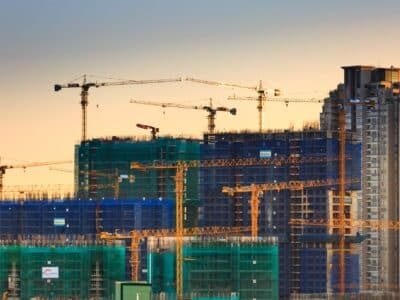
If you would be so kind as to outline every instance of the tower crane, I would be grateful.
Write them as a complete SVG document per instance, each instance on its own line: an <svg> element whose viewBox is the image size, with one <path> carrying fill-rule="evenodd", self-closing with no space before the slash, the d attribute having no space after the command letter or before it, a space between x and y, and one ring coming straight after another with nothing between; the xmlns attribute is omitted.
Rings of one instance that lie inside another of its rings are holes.
<svg viewBox="0 0 400 300"><path fill-rule="evenodd" d="M87 137L87 116L88 96L88 92L91 87L95 87L97 88L107 86L131 85L136 84L144 84L161 83L178 82L183 80L180 78L165 79L143 80L129 80L109 82L88 82L85 74L82 83L78 83L56 84L54 86L54 91L56 92L66 88L81 88L81 103L80 101L82 112L82 141L86 141Z"/></svg>
<svg viewBox="0 0 400 300"><path fill-rule="evenodd" d="M158 128L148 125L138 123L135 125L139 128L143 129L147 129L151 131L152 139L153 140L157 139L156 138L156 134L159 132L159 128Z"/></svg>
<svg viewBox="0 0 400 300"><path fill-rule="evenodd" d="M131 281L138 281L139 261L139 249L140 241L145 238L152 237L158 238L159 237L176 236L176 231L168 229L149 229L147 230L134 230L127 234L121 234L117 232L113 233L103 232L100 233L100 238L108 241L119 240L127 239L131 241L130 249L131 251ZM249 227L197 227L193 228L185 228L183 231L183 236L211 236L242 233L251 231ZM181 269L180 273L183 271Z"/></svg>
<svg viewBox="0 0 400 300"><path fill-rule="evenodd" d="M256 91L259 97L253 98L258 101L257 109L259 114L258 123L259 121L259 132L262 132L263 128L262 122L262 118L263 108L268 96L268 89L266 90L263 86L262 82L260 79L258 86L248 86L237 84L221 82L213 81L198 79L187 77L186 80L189 81L205 84L219 86L224 86L240 88L248 89ZM281 92L280 89L273 88L273 95L276 96L280 96Z"/></svg>
<svg viewBox="0 0 400 300"><path fill-rule="evenodd" d="M236 115L236 108L218 107L213 107L212 103L212 99L210 99L210 104L207 106L201 106L193 105L195 106L173 103L151 102L147 101L135 100L131 100L130 103L142 104L147 105L152 105L161 107L165 108L166 107L173 107L178 108L189 109L204 110L208 112L208 117L207 115L208 123L208 132L210 133L214 133L215 129L215 123L216 113L219 111L228 112L232 115Z"/></svg>
<svg viewBox="0 0 400 300"><path fill-rule="evenodd" d="M72 161L68 160L64 160L66 161L59 161L39 162L35 162L22 164L6 165L0 165L0 200L4 199L3 198L3 179L7 169L24 169L32 167L36 167L52 165L61 164L72 163Z"/></svg>
<svg viewBox="0 0 400 300"><path fill-rule="evenodd" d="M144 166L135 162L131 162L131 169L137 169L135 170L145 171L148 169L176 169L175 182L176 187L175 192L176 223L176 229L175 233L176 237L176 285L177 299L181 300L183 296L183 276L182 272L183 268L183 238L184 234L183 217L184 210L183 209L184 180L184 174L188 168L187 164L167 165L162 165Z"/></svg>

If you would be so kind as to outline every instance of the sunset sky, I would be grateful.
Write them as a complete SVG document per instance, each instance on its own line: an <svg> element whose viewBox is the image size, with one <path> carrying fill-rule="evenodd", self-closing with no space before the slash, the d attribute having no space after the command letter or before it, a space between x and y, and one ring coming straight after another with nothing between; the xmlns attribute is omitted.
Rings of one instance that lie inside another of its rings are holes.
<svg viewBox="0 0 400 300"><path fill-rule="evenodd" d="M93 80L111 81L115 78L140 80L191 76L197 78L254 85L261 79L266 87L282 89L282 97L322 98L343 79L341 66L361 64L388 67L392 65L399 66L400 47L398 18L400 14L400 1L341 1L266 1L205 0L197 1L133 1L73 0L4 1L0 4L0 112L0 150L1 164L72 159L74 147L81 135L80 91L76 89L63 90L57 93L53 89L54 83L66 83L84 74L103 76ZM218 130L257 129L256 102L227 101L230 95L253 96L251 91L180 82L181 83L107 87L89 90L88 131L90 137L121 135L143 135L149 133L135 127L136 122L160 127L161 134L201 136L207 125L205 112L193 110L163 109L157 107L129 104L130 99L204 105L211 96L215 104L238 108L238 116L218 113L216 123ZM321 106L317 104L290 104L287 109L284 104L271 103L266 105L264 127L269 128L287 128L291 123L300 128L305 120L318 120ZM21 170L8 170L4 182L5 186L20 184L72 183L72 174L53 171L45 168ZM72 164L63 167L73 170Z"/></svg>

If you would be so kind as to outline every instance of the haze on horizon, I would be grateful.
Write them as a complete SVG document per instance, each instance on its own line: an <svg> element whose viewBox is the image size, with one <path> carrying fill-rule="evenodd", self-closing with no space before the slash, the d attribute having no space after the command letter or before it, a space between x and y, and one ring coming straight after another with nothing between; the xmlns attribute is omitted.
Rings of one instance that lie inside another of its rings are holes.
<svg viewBox="0 0 400 300"><path fill-rule="evenodd" d="M80 140L81 128L80 91L76 88L55 93L52 86L56 83L66 83L84 74L95 74L105 77L137 80L191 76L197 78L255 85L261 78L266 87L281 89L284 97L316 98L322 99L343 80L341 66L362 64L387 67L400 65L398 57L397 21L400 11L400 3L396 1L329 1L238 1L226 0L178 1L131 1L79 0L61 1L44 0L38 1L2 1L0 12L0 89L1 163L13 163L73 159L74 145ZM180 83L111 87L89 90L88 136L145 135L149 133L134 127L137 122L159 127L162 134L201 136L206 129L206 112L192 110L167 109L129 104L130 99L205 105L211 96L216 104L238 108L238 115L218 114L216 122L217 130L257 130L256 103L225 100L232 95L253 96L248 90L232 89L184 82ZM304 121L318 120L321 105L282 104L270 103L266 107L264 128L287 128L292 124L299 128ZM72 174L52 171L45 167L7 171L4 182L5 186L19 184L72 183Z"/></svg>

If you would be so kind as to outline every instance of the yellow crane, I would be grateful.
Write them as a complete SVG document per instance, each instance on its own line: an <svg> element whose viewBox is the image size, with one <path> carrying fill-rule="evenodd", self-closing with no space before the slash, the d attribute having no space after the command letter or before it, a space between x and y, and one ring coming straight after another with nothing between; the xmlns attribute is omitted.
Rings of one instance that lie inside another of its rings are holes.
<svg viewBox="0 0 400 300"><path fill-rule="evenodd" d="M338 121L339 129L338 127L339 150L339 182L340 180L339 189L339 219L338 217L340 239L338 249L339 247L339 291L340 295L344 295L345 291L345 232L346 228L345 219L345 186L346 170L345 166L346 140L346 127L345 104L344 100L340 100L336 103L338 106ZM376 104L376 99L367 99L363 102L356 100L350 100L351 105L365 105L369 109L374 109Z"/></svg>
<svg viewBox="0 0 400 300"><path fill-rule="evenodd" d="M175 232L176 240L176 285L177 299L181 300L183 296L183 276L182 272L183 268L183 238L184 234L183 219L183 202L184 180L184 174L188 168L187 164L167 165L161 165L145 166L135 162L131 162L131 169L137 169L135 170L145 171L149 169L176 169L175 182L176 186L175 189L175 193L176 223L176 228Z"/></svg>
<svg viewBox="0 0 400 300"><path fill-rule="evenodd" d="M160 102L155 102L136 100L131 100L130 103L139 104L158 106L163 108L170 107L186 109L204 110L208 112L207 118L208 120L208 132L210 133L214 133L215 129L215 123L216 113L220 111L223 112L227 112L231 114L232 115L236 115L236 108L218 107L213 107L212 103L212 99L210 99L210 102L208 106L192 105L187 105L174 103L164 102L166 103Z"/></svg>
<svg viewBox="0 0 400 300"><path fill-rule="evenodd" d="M178 82L183 80L181 78L163 79L141 80L128 80L108 82L87 82L87 76L83 74L83 83L78 83L56 84L54 86L54 91L57 92L63 89L70 88L77 88L81 89L81 103L80 101L82 112L82 141L86 141L87 137L87 116L88 96L88 92L90 88L94 87L99 88L99 87L112 86L129 85L144 84L163 83Z"/></svg>
<svg viewBox="0 0 400 300"><path fill-rule="evenodd" d="M265 89L260 79L258 86L249 86L237 84L206 80L187 77L186 80L188 81L205 84L217 86L226 86L231 87L248 89L256 91L259 97L253 98L258 101L257 109L259 116L258 120L259 130L261 133L263 129L262 120L263 108L268 96L268 90L272 90L274 96L280 96L281 92L280 89ZM248 100L250 99L245 99Z"/></svg>
<svg viewBox="0 0 400 300"><path fill-rule="evenodd" d="M68 160L64 160L66 161L58 161L40 162L36 162L20 164L0 165L0 200L4 199L3 198L3 179L6 172L6 170L13 169L24 169L34 167L38 167L51 165L62 164L72 163L72 161Z"/></svg>

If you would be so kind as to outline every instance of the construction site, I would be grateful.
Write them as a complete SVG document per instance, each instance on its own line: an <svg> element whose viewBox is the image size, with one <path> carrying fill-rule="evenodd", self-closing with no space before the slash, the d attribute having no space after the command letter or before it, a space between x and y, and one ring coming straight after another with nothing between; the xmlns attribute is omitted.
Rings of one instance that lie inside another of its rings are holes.
<svg viewBox="0 0 400 300"><path fill-rule="evenodd" d="M364 66L343 66L344 82L323 99L282 98L280 90L263 87L262 81L252 86L186 77L154 80L98 82L84 76L82 82L54 85L56 93L71 88L80 93L82 116L81 142L74 146L74 161L52 161L0 166L0 289L4 299L105 299L204 300L328 299L400 299L399 207L398 203L400 114L399 69ZM200 139L160 135L158 127L138 123L136 127L146 130L144 136L88 138L87 108L90 89L133 84L157 84L161 83L210 85L251 91L249 97L234 96L229 99L256 105L254 122L259 130L227 132L218 130L217 116L223 113L235 118L237 110L230 106L214 106L212 99L206 106L136 100L129 101L139 110L143 104L167 109L198 110L207 113L207 130ZM319 124L307 124L301 129L266 130L264 123L265 106L269 100L283 104L322 105ZM73 190L58 186L37 188L3 186L3 177L14 169L23 169L47 166L53 172L66 172L75 177ZM73 169L59 167L73 162Z"/></svg>

